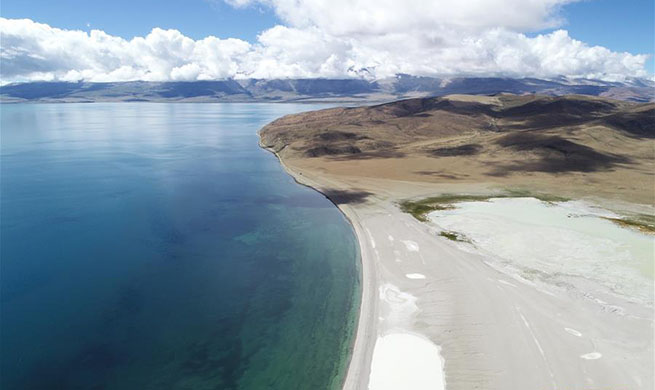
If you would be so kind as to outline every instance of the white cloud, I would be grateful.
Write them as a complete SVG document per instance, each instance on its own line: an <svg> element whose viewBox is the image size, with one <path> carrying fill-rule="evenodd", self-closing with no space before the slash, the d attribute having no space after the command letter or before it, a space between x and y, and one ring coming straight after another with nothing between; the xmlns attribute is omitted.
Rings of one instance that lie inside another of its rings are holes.
<svg viewBox="0 0 655 390"><path fill-rule="evenodd" d="M263 78L356 77L362 73L379 79L400 73L437 76L476 76L549 77L561 75L619 80L629 77L647 77L646 55L613 52L603 47L593 47L571 38L565 30L529 37L526 33L560 24L558 8L573 0L406 0L402 2L391 0L225 0L238 8L254 4L271 7L285 23L261 32L254 44L236 38L220 39L212 36L196 41L175 30L154 29L146 36L126 40L94 29L90 32L65 30L27 20L0 19L1 82L32 80L62 80L115 81L138 80L203 80L246 77Z"/></svg>
<svg viewBox="0 0 655 390"><path fill-rule="evenodd" d="M70 81L82 79L96 81L151 80L171 80L219 79L233 77L239 69L239 59L251 50L251 45L244 40L209 37L199 40L193 40L174 30L153 29L147 36L127 40L109 35L100 30L93 30L89 33L55 28L28 20L14 20L0 18L1 43L0 48L2 80L25 80L54 79Z"/></svg>
<svg viewBox="0 0 655 390"><path fill-rule="evenodd" d="M283 21L295 27L316 26L328 33L336 35L367 34L380 34L392 32L404 32L409 30L430 31L437 27L445 25L460 29L472 30L499 27L517 31L535 31L549 27L555 27L561 22L558 13L560 6L579 0L407 0L400 1L396 0L226 0L227 3L237 7L243 7L254 4L262 4L271 7Z"/></svg>

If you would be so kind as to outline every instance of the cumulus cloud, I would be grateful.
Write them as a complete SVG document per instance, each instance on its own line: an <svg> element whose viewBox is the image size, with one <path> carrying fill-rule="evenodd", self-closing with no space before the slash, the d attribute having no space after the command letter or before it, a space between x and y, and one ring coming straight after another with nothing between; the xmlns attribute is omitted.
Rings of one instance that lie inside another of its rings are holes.
<svg viewBox="0 0 655 390"><path fill-rule="evenodd" d="M195 41L174 30L153 29L146 37L136 37L129 41L97 30L89 32L58 29L26 19L20 20L0 19L0 32L1 36L0 55L3 63L0 69L3 80L40 79L108 81L139 80L155 81L160 80L176 80L215 79L231 77L239 70L239 58L251 50L250 43L236 39L221 39L210 37Z"/></svg>
<svg viewBox="0 0 655 390"><path fill-rule="evenodd" d="M603 47L591 46L574 39L564 30L533 36L525 34L560 25L559 9L571 0L412 0L227 0L234 7L268 6L279 16L283 23L260 33L256 42L249 43L241 39L209 37L195 41L176 30L153 29L147 36L128 40L96 30L89 32L60 29L26 19L18 20L0 18L0 78L2 82L44 80L129 81L204 80L234 78L266 78L357 77L382 78L402 73L443 77L466 76L552 77L562 75L613 80L649 76L645 69L646 55L613 52Z"/></svg>
<svg viewBox="0 0 655 390"><path fill-rule="evenodd" d="M337 35L352 34L381 34L393 32L404 32L409 30L430 31L437 27L446 25L455 28L470 30L501 27L517 31L535 31L559 25L562 21L558 13L561 6L579 0L405 0L401 1L395 0L226 0L227 3L237 7L244 7L255 4L260 4L271 7L282 20L295 27L317 26L328 33Z"/></svg>

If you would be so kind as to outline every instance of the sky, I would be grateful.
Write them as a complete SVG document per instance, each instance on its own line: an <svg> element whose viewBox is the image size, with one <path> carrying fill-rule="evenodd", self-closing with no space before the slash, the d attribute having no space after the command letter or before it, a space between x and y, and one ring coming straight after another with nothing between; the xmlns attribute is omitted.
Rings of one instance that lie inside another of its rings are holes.
<svg viewBox="0 0 655 390"><path fill-rule="evenodd" d="M354 77L381 78L403 73L441 77L458 76L552 77L561 75L620 81L632 77L653 78L654 26L655 12L652 0L287 0L117 0L113 1L49 0L2 0L0 7L0 82L43 80L87 81L168 80L196 80L252 77L259 78Z"/></svg>
<svg viewBox="0 0 655 390"><path fill-rule="evenodd" d="M2 0L0 15L6 18L26 18L58 28L83 30L100 29L111 35L129 39L138 36L145 36L155 27L166 29L176 29L186 36L196 40L212 35L221 38L233 37L255 42L258 34L280 22L270 7L256 6L237 9L221 1L195 0L116 0L112 1L56 0Z"/></svg>

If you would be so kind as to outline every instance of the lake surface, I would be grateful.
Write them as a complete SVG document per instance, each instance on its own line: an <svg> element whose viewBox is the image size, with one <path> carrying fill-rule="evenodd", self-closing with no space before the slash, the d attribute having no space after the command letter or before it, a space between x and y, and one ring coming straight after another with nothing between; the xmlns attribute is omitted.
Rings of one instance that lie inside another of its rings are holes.
<svg viewBox="0 0 655 390"><path fill-rule="evenodd" d="M2 389L312 389L339 388L345 370L359 303L359 250L351 227L337 209L321 195L296 183L284 172L274 156L258 147L257 130L269 121L286 114L320 108L316 105L268 104L115 104L5 105L1 106L1 205L0 212Z"/></svg>

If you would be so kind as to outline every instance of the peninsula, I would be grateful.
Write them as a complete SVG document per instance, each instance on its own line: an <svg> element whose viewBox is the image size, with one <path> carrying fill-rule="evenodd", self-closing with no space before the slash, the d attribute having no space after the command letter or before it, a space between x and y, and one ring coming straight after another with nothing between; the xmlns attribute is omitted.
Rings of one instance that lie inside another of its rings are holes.
<svg viewBox="0 0 655 390"><path fill-rule="evenodd" d="M655 195L655 105L573 95L558 97L501 94L493 96L452 95L443 97L414 99L367 107L337 108L285 116L260 130L260 144L277 155L286 169L298 182L313 187L331 199L351 221L360 245L363 274L360 319L344 389L382 389L403 388L494 389L547 389L653 388L653 231Z"/></svg>

